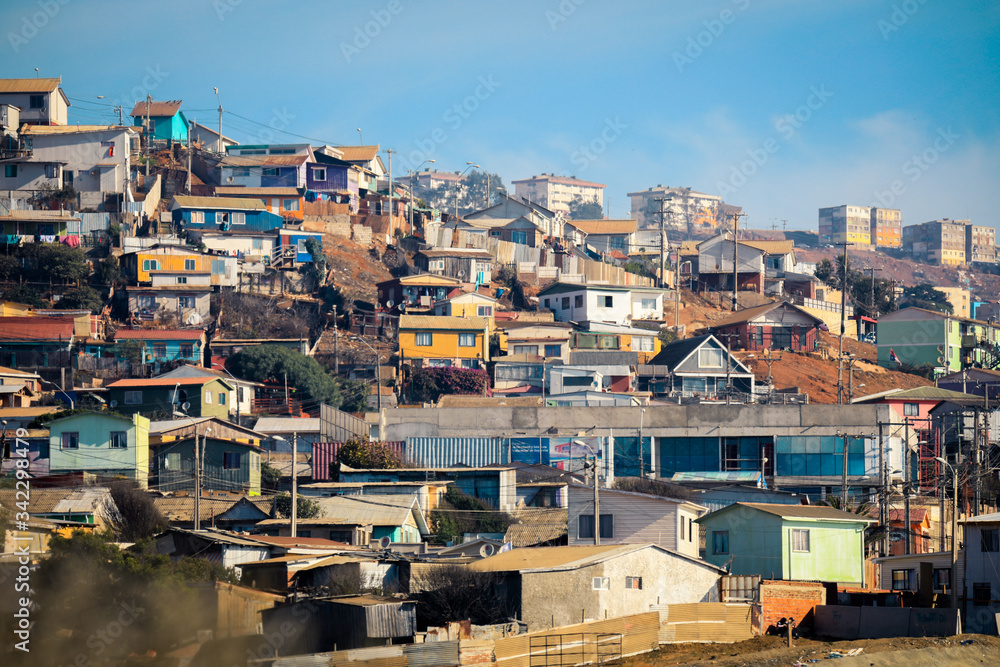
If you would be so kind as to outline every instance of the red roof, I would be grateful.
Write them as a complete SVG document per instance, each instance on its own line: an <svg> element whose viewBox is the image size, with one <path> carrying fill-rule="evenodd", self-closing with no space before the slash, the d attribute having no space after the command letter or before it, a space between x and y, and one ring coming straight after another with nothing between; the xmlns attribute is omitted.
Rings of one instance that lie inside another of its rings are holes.
<svg viewBox="0 0 1000 667"><path fill-rule="evenodd" d="M151 101L148 106L148 115L152 117L172 117L178 112L182 104L182 100L172 100L170 101ZM133 117L147 116L147 105L145 101L137 102L130 115Z"/></svg>
<svg viewBox="0 0 1000 667"><path fill-rule="evenodd" d="M628 256L616 249L612 249L609 254L609 256L615 259L624 260L629 260Z"/></svg>
<svg viewBox="0 0 1000 667"><path fill-rule="evenodd" d="M25 317L6 317L0 318L0 340L7 341L52 341L56 340L71 341L74 335L74 318L68 317Z"/></svg>
<svg viewBox="0 0 1000 667"><path fill-rule="evenodd" d="M215 377L197 377L193 378L163 378L141 379L121 379L106 386L110 388L125 387L140 387L167 386L172 387L179 384L183 386L188 385L202 385L215 380L221 380L221 378Z"/></svg>
<svg viewBox="0 0 1000 667"><path fill-rule="evenodd" d="M147 329L120 329L115 334L113 338L125 340L129 339L140 340L198 340L203 337L204 331L199 329L195 330L169 330Z"/></svg>

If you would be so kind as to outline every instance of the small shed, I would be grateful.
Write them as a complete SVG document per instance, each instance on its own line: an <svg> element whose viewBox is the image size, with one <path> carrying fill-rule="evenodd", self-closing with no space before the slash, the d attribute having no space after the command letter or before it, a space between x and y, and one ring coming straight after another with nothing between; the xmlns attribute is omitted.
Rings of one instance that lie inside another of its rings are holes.
<svg viewBox="0 0 1000 667"><path fill-rule="evenodd" d="M281 653L291 655L353 649L397 643L411 643L417 630L415 601L370 595L348 596L310 599L262 611L264 636L276 635L285 638Z"/></svg>

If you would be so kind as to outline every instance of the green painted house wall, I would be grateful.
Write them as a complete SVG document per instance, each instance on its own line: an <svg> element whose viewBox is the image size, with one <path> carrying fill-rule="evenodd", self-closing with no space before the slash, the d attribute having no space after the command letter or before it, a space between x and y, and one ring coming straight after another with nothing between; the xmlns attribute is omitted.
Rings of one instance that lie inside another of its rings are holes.
<svg viewBox="0 0 1000 667"><path fill-rule="evenodd" d="M229 402L234 388L222 379L214 379L204 384L190 384L178 386L178 403L188 402L189 406L186 414L192 417L206 417L213 416L228 420L230 407ZM174 385L109 387L109 399L116 402L116 410L135 411L145 414L160 413L169 415L177 408L174 402L175 390ZM130 394L127 402L126 393ZM133 393L140 392L140 396Z"/></svg>
<svg viewBox="0 0 1000 667"><path fill-rule="evenodd" d="M930 365L936 367L944 367L951 371L960 371L965 366L979 366L991 363L1000 340L1000 327L986 322L961 318L914 308L906 308L878 319L877 334L878 364L888 368L898 368L897 364L891 360L891 350L902 364L912 366ZM977 345L995 348L993 352L976 349Z"/></svg>
<svg viewBox="0 0 1000 667"><path fill-rule="evenodd" d="M149 420L139 414L134 414L132 419L113 414L91 413L83 413L50 422L50 470L53 474L77 471L99 472L108 475L120 475L135 480L146 488L149 471ZM112 447L112 432L125 432L125 447ZM63 446L75 443L76 447Z"/></svg>
<svg viewBox="0 0 1000 667"><path fill-rule="evenodd" d="M714 565L724 568L729 562L732 575L760 575L765 578L789 580L823 581L858 584L863 582L863 542L866 523L784 518L751 508L734 505L697 520L706 529L706 547L705 560ZM809 530L809 552L793 552L792 531L798 529ZM728 532L728 553L714 553L715 533Z"/></svg>
<svg viewBox="0 0 1000 667"><path fill-rule="evenodd" d="M199 434L199 447L204 448L202 472L202 489L207 490L226 490L257 495L261 493L261 449L253 445L208 437L207 441ZM155 452L152 462L152 478L160 491L194 490L194 439L190 437L181 440L166 442L154 447ZM238 465L233 466L233 454L239 457Z"/></svg>

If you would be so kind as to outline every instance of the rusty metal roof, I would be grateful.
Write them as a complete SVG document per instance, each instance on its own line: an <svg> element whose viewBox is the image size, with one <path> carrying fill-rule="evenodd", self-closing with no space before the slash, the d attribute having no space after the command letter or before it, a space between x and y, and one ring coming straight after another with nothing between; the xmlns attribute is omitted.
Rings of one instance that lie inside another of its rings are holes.
<svg viewBox="0 0 1000 667"><path fill-rule="evenodd" d="M91 486L87 487L59 488L32 488L28 504L28 512L32 514L100 514L103 510L104 503L110 500L109 488L105 487ZM14 508L16 502L24 498L16 498L16 489L0 489L0 506L7 508Z"/></svg>
<svg viewBox="0 0 1000 667"><path fill-rule="evenodd" d="M515 547L530 547L559 539L567 535L568 510L564 508L529 508L525 507L516 509L513 516L517 523L510 525L507 530L503 542L509 542ZM566 483L555 483L560 486ZM534 482L531 486L540 485Z"/></svg>
<svg viewBox="0 0 1000 667"><path fill-rule="evenodd" d="M181 100L171 100L169 101L153 101L148 104L148 109L145 101L137 102L130 115L133 117L143 117L147 116L154 117L173 117L180 109L182 102Z"/></svg>
<svg viewBox="0 0 1000 667"><path fill-rule="evenodd" d="M10 79L0 79L0 93L28 93L51 92L59 88L61 82L61 78L14 78Z"/></svg>

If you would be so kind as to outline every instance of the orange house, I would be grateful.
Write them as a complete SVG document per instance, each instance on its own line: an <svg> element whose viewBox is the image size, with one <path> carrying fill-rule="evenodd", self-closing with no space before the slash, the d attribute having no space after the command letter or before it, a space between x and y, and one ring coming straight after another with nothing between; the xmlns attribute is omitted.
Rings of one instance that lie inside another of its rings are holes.
<svg viewBox="0 0 1000 667"><path fill-rule="evenodd" d="M221 186L215 188L215 196L226 197L248 198L262 201L269 212L280 216L285 219L304 220L304 194L302 189L293 187L257 187Z"/></svg>

